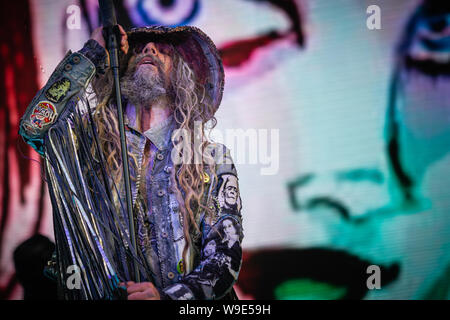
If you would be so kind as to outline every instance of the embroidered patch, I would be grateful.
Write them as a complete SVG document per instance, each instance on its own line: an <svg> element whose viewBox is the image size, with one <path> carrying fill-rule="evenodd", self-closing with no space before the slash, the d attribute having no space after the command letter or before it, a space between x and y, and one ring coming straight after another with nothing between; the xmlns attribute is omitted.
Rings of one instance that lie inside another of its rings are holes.
<svg viewBox="0 0 450 320"><path fill-rule="evenodd" d="M46 91L45 96L51 101L57 103L61 102L62 100L70 89L71 85L70 80L66 78L62 78L51 85L51 87Z"/></svg>
<svg viewBox="0 0 450 320"><path fill-rule="evenodd" d="M39 131L31 124L27 122L23 122L22 127L23 125L24 130L26 131L28 135L38 135L39 133Z"/></svg>
<svg viewBox="0 0 450 320"><path fill-rule="evenodd" d="M31 124L34 128L41 129L55 121L57 114L56 109L53 104L47 101L41 101L35 106L31 115L30 120Z"/></svg>

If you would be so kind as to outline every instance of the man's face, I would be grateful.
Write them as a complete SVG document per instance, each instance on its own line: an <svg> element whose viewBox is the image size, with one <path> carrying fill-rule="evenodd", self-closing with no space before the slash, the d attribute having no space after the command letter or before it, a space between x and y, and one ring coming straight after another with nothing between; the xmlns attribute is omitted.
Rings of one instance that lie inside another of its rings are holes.
<svg viewBox="0 0 450 320"><path fill-rule="evenodd" d="M158 73L165 81L167 86L170 78L170 74L172 69L172 58L170 46L168 44L156 42L148 42L136 46L133 52L134 53L129 62L129 67L135 65L135 72Z"/></svg>
<svg viewBox="0 0 450 320"><path fill-rule="evenodd" d="M127 70L121 82L121 87L123 95L132 103L146 108L149 107L156 101L170 92L170 85L172 66L173 49L170 45L163 43L148 42L136 45L133 50L133 54L129 60Z"/></svg>

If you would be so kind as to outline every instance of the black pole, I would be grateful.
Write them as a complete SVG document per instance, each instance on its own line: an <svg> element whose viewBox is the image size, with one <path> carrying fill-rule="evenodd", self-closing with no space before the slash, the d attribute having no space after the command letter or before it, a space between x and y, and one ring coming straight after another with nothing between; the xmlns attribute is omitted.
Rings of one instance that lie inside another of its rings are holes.
<svg viewBox="0 0 450 320"><path fill-rule="evenodd" d="M129 165L127 147L124 125L123 112L119 78L118 40L116 35L120 35L119 29L117 23L113 4L112 0L99 0L99 3L103 26L103 33L110 58L110 66L112 70L114 79L114 87L116 95L116 100L118 112L119 127L121 146L123 172L123 176L125 184L126 200L126 204L129 220L129 225L130 239L135 256L138 256L137 251L134 216L132 208L131 185L130 186ZM140 282L140 276L137 264L133 261L135 277L136 282Z"/></svg>

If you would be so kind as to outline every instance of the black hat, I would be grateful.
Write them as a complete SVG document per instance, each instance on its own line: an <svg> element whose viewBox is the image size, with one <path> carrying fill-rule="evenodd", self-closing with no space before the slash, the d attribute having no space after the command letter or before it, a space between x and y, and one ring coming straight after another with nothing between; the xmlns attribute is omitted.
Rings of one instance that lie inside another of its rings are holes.
<svg viewBox="0 0 450 320"><path fill-rule="evenodd" d="M222 98L224 86L224 71L221 59L215 45L211 39L203 32L199 28L191 26L170 27L158 26L153 26L149 27L144 27L134 28L127 32L130 48L139 43L153 41L163 41L171 43L184 60L192 69L196 77L196 81L203 85L211 104L214 108L214 113L218 108Z"/></svg>

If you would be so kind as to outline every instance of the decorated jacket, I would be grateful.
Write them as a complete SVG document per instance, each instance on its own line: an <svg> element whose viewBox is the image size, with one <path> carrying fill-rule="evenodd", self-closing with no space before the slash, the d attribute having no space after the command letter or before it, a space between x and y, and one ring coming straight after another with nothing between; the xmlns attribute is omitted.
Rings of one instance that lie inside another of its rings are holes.
<svg viewBox="0 0 450 320"><path fill-rule="evenodd" d="M173 169L171 136L176 127L173 117L143 133L136 129L134 107L126 104L126 132L128 151L138 159L138 168L130 165L131 187L139 255L143 257L141 263L148 272L142 272L143 281L152 281L158 289L163 299L217 299L229 297L240 270L242 255L241 245L243 237L241 207L237 173L231 159L229 150L221 144L212 144L214 152L223 156L215 169L218 181L214 184L214 174L205 169L205 203L216 211L212 218L199 211L197 220L201 233L192 232L193 246L188 252L187 262L181 258L185 242L183 231L183 221L170 176ZM83 255L96 256L108 267L99 275L110 274L105 279L118 277L118 281L127 281L130 273L125 266L115 263L127 253L120 253L123 247L127 248L130 244L125 240L122 245L103 245L94 231L96 227L101 230L105 224L112 224L125 217L118 212L108 211L116 217L115 221L106 220L104 211L113 210L99 200L107 197L106 189L93 195L85 191L95 189L101 179L94 175L95 161L87 152L92 137L76 127L76 117L80 112L77 102L85 92L92 78L105 72L106 51L94 40L89 40L80 51L73 53L69 52L53 73L46 84L37 94L30 104L21 120L19 134L44 158L48 171L47 175L54 212L55 235L59 256L66 256L65 261L58 260L64 267L58 266L62 274L66 265L79 264L87 279L82 285L82 294L74 295L67 290L66 298L106 298L101 292L108 292L107 286L96 296L87 282L99 277L88 266ZM89 227L80 237L76 227L69 225L76 219ZM123 192L118 192L119 196L113 201L116 208L124 205ZM119 229L110 239L125 234L126 229ZM101 221L89 220L88 210ZM150 148L150 157L144 157L145 148ZM70 219L60 212L71 212ZM60 282L63 287L65 278L61 276ZM86 242L82 235L92 240ZM80 177L81 184L73 176ZM95 288L102 285L96 282Z"/></svg>

